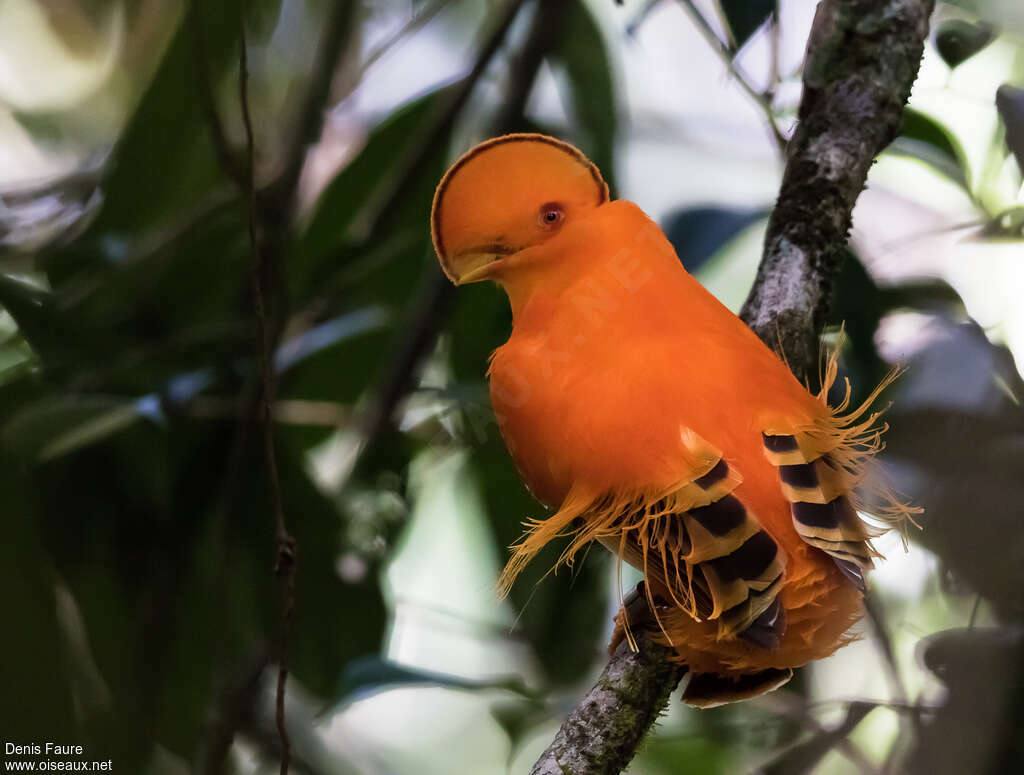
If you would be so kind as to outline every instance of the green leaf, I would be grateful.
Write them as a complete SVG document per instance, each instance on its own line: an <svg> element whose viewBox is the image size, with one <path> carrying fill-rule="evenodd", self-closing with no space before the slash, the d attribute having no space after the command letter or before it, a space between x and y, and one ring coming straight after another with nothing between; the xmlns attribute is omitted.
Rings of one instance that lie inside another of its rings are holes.
<svg viewBox="0 0 1024 775"><path fill-rule="evenodd" d="M581 148L597 165L611 188L615 190L614 154L617 131L618 106L607 45L598 23L582 0L574 0L566 25L566 31L560 46L552 57L565 68L572 116L581 134L577 141Z"/></svg>
<svg viewBox="0 0 1024 775"><path fill-rule="evenodd" d="M829 729L824 729L807 740L788 749L768 765L767 771L773 773L785 773L789 775L810 775L822 760L827 755L851 734L865 717L879 705L865 701L853 701L848 704L846 714L841 724Z"/></svg>
<svg viewBox="0 0 1024 775"><path fill-rule="evenodd" d="M923 639L918 645L923 665L945 684L964 680L965 674L986 672L986 668L997 671L990 674L994 678L1003 678L1003 671L1014 662L1024 642L1024 634L1018 629L995 627L960 627L941 631Z"/></svg>
<svg viewBox="0 0 1024 775"><path fill-rule="evenodd" d="M191 561L185 550L191 545L197 513L182 510L173 521L167 519L170 487L162 490L159 500L152 497L154 490L142 484L137 471L152 477L166 470L168 459L154 448L163 434L152 425L137 424L84 450L37 465L23 483L38 504L38 525L47 547L48 561L67 585L83 624L85 640L102 689L99 702L90 702L84 717L92 749L123 764L129 771L141 772L153 746L153 709L160 704L160 693L175 641L179 583L190 575ZM195 639L210 630L210 619L189 600L187 611ZM182 721L195 719L191 708L175 705L175 712ZM193 665L195 676L208 677L208 671L199 663ZM197 493L203 488L198 477L191 482ZM212 599L207 585L203 595Z"/></svg>
<svg viewBox="0 0 1024 775"><path fill-rule="evenodd" d="M6 739L20 743L47 740L76 740L75 703L84 701L87 707L91 697L78 685L78 694L69 670L68 647L58 617L57 580L35 523L35 512L28 498L30 490L12 476L10 461L5 461L0 478L0 498L4 505L4 516L0 523L0 600L6 623L17 636L0 638L0 680L5 688L0 693L0 722Z"/></svg>
<svg viewBox="0 0 1024 775"><path fill-rule="evenodd" d="M205 192L221 178L206 130L205 119L196 94L198 75L189 26L184 18L155 75L117 145L105 175L103 186L105 201L99 218L92 232L122 231L135 232L142 226L157 225L171 213L187 210L200 194ZM237 3L231 2L220 13L204 15L208 51L213 54L212 75L216 83L235 49L238 28Z"/></svg>
<svg viewBox="0 0 1024 775"><path fill-rule="evenodd" d="M460 676L412 667L378 656L368 656L354 660L347 665L341 679L338 701L342 703L352 702L364 698L370 694L400 686L419 685L430 685L470 691L505 690L535 701L538 697L537 692L528 688L519 679L501 680L477 680L464 678Z"/></svg>
<svg viewBox="0 0 1024 775"><path fill-rule="evenodd" d="M952 133L936 120L917 110L908 106L904 111L903 126L900 134L888 148L889 152L918 159L926 163L964 189L969 190L969 171L965 151Z"/></svg>
<svg viewBox="0 0 1024 775"><path fill-rule="evenodd" d="M736 49L741 48L750 38L769 18L775 12L776 0L721 0L720 5L730 31L733 44Z"/></svg>
<svg viewBox="0 0 1024 775"><path fill-rule="evenodd" d="M602 642L613 612L609 595L609 564L615 561L603 547L595 546L581 554L573 567L562 566L557 573L550 573L565 546L563 541L553 541L546 546L521 573L508 597L517 609L517 630L533 647L544 669L547 683L561 687L587 677L595 659L600 657L606 644ZM472 464L478 473L497 550L503 562L508 558L508 547L520 537L524 520L542 515L543 507L531 497L519 477L494 424L478 425L478 431L486 433L486 442L475 445Z"/></svg>
<svg viewBox="0 0 1024 775"><path fill-rule="evenodd" d="M218 163L207 127L208 118L198 96L199 72L193 26L184 14L155 74L116 145L105 168L101 188L104 199L99 214L83 235L71 244L53 250L42 259L55 288L83 268L102 263L116 243L152 229L166 227L204 201L211 192L228 183ZM214 4L195 3L192 7L202 28L209 67L209 80L215 95L226 77L237 77L238 47L243 7L247 17L261 20L272 15L280 0L229 0ZM218 106L226 119L229 110L237 111L237 104Z"/></svg>
<svg viewBox="0 0 1024 775"><path fill-rule="evenodd" d="M1024 8L1018 0L945 0L951 5L963 8L973 16L997 27L1024 33Z"/></svg>
<svg viewBox="0 0 1024 775"><path fill-rule="evenodd" d="M672 212L663 220L663 230L675 249L681 261L689 272L694 273L708 260L742 231L768 215L764 208L730 208L714 206L706 206L682 209Z"/></svg>
<svg viewBox="0 0 1024 775"><path fill-rule="evenodd" d="M392 178L407 152L415 146L448 93L447 89L438 89L397 109L372 131L360 152L333 178L319 198L296 248L298 267L291 273L296 295L301 298L309 292L311 283L321 275L326 263L339 260L335 253L352 238L349 232L367 203ZM429 226L424 215L419 227L426 233Z"/></svg>
<svg viewBox="0 0 1024 775"><path fill-rule="evenodd" d="M996 37L997 31L992 25L985 23L975 23L962 19L950 19L940 23L935 32L935 46L944 61L952 70L982 50Z"/></svg>
<svg viewBox="0 0 1024 775"><path fill-rule="evenodd" d="M741 754L736 750L737 746L730 740L716 740L709 734L691 734L673 735L662 732L648 735L636 757L632 768L640 772L650 772L659 775L686 772L700 773L700 775L733 775L744 770Z"/></svg>
<svg viewBox="0 0 1024 775"><path fill-rule="evenodd" d="M368 332L382 327L390 320L387 311L380 307L366 307L325 322L289 340L281 345L275 355L275 367L279 373L285 372L327 349Z"/></svg>
<svg viewBox="0 0 1024 775"><path fill-rule="evenodd" d="M138 402L121 398L56 396L42 400L20 409L4 426L0 435L6 451L13 456L24 460L45 461L65 455L97 442L128 427L143 416Z"/></svg>
<svg viewBox="0 0 1024 775"><path fill-rule="evenodd" d="M836 281L834 294L829 310L828 325L837 327L842 326L845 334L843 366L849 375L855 392L852 400L856 401L864 399L890 368L879 356L875 342L875 334L884 311L880 290L858 256L852 250L847 250L840 274Z"/></svg>
<svg viewBox="0 0 1024 775"><path fill-rule="evenodd" d="M1018 466L1019 450L1024 448L1024 414L1020 407L1024 386L1009 350L992 345L978 325L945 323L928 346L914 356L899 383L886 440L886 456L914 474L900 484L915 504L924 508L923 531L910 530L911 537L938 554L951 576L991 601L1000 615L1018 617L1024 609L1024 568L1018 560L1024 550L1024 525L1019 518L1024 492ZM991 552L993 537L998 537L1000 552ZM965 514L979 515L978 519L964 519Z"/></svg>
<svg viewBox="0 0 1024 775"><path fill-rule="evenodd" d="M512 699L497 699L490 704L490 714L508 737L510 745L508 760L510 766L528 733L541 723L550 720L550 715L541 702L525 702L517 697Z"/></svg>
<svg viewBox="0 0 1024 775"><path fill-rule="evenodd" d="M0 304L14 319L21 334L36 353L44 358L55 361L72 360L81 357L86 346L83 340L84 328L59 307L51 293L25 281L0 273Z"/></svg>
<svg viewBox="0 0 1024 775"><path fill-rule="evenodd" d="M1018 205L1003 211L990 220L981 231L981 237L991 239L1002 239L1017 240L1024 239L1024 205Z"/></svg>
<svg viewBox="0 0 1024 775"><path fill-rule="evenodd" d="M903 308L907 308L925 312L945 312L954 315L962 314L964 306L963 301L954 288L944 281L932 279L924 279L919 281L910 281L894 285L886 285L877 289L880 308L880 312L885 313Z"/></svg>
<svg viewBox="0 0 1024 775"><path fill-rule="evenodd" d="M1020 171L1024 176L1024 90L1005 83L998 88L996 96L996 104L998 112L1005 128L1006 142L1009 150L1015 155Z"/></svg>
<svg viewBox="0 0 1024 775"><path fill-rule="evenodd" d="M281 487L285 500L286 518L299 547L295 594L297 602L289 658L290 668L303 685L322 698L333 697L344 666L351 660L378 652L385 632L386 613L375 566L370 565L362 579L354 582L343 581L337 573L337 561L343 550L340 515L334 503L321 492L307 474L304 451L282 443L277 447ZM269 493L264 493L255 511L270 529L272 517L265 505L269 502ZM265 582L273 584L275 580L264 562ZM273 608L273 632L278 631L276 603ZM276 601L277 595L267 588L265 600Z"/></svg>

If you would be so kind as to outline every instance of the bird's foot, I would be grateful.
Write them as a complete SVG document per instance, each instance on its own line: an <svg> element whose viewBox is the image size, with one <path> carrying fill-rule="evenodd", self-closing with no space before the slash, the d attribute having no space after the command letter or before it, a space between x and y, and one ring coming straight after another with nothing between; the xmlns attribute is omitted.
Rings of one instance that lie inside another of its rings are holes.
<svg viewBox="0 0 1024 775"><path fill-rule="evenodd" d="M644 631L653 631L659 629L656 616L652 611L645 583L642 579L636 586L625 598L622 606L614 618L615 626L608 649L609 654L613 654L623 640L630 640L631 644L635 639L636 635Z"/></svg>

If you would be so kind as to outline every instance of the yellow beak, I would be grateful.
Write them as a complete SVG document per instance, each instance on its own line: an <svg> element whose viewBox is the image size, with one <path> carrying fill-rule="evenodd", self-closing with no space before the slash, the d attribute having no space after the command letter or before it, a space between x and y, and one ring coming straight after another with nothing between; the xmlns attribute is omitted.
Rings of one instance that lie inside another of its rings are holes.
<svg viewBox="0 0 1024 775"><path fill-rule="evenodd" d="M448 275L456 285L462 285L488 279L500 265L502 258L511 254L516 251L502 245L490 245L463 252L452 257L445 268Z"/></svg>

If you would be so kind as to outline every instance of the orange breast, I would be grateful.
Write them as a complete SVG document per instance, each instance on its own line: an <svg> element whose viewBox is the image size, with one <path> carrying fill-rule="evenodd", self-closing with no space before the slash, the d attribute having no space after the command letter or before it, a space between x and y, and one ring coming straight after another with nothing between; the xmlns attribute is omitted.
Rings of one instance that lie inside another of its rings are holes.
<svg viewBox="0 0 1024 775"><path fill-rule="evenodd" d="M770 654L737 641L718 642L714 624L696 622L683 611L674 611L663 623L676 650L696 670L735 669L796 666L834 651L859 610L859 595L822 552L806 546L793 528L789 507L779 488L778 471L763 457L761 431L777 417L804 423L824 409L738 319L685 272L668 247L628 236L643 232L651 222L631 204L617 202L602 208L604 221L552 248L549 260L574 272L549 292L544 288L508 289L516 320L510 340L495 352L489 373L492 401L501 431L525 481L537 498L551 507L560 505L571 488L583 486L592 492L640 492L665 487L687 476L681 431L688 427L716 447L744 479L736 494L789 555L782 600L789 623L781 647ZM617 275L625 251L633 251L634 265L649 268L645 282L624 283Z"/></svg>

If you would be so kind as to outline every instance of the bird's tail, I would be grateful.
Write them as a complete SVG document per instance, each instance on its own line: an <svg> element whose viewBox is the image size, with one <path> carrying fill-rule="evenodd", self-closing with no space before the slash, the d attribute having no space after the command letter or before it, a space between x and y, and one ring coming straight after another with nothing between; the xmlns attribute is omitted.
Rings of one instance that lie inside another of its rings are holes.
<svg viewBox="0 0 1024 775"><path fill-rule="evenodd" d="M789 681L793 673L791 669L770 668L752 672L690 672L683 691L682 700L693 707L710 708L751 698L775 690ZM628 640L632 649L637 647L630 630L634 627L649 627L658 614L649 608L644 582L640 582L636 590L627 597L615 619L615 628L607 651L612 655L623 640Z"/></svg>
<svg viewBox="0 0 1024 775"><path fill-rule="evenodd" d="M793 670L770 668L758 672L729 674L701 673L692 674L682 694L682 700L689 705L705 709L752 698L772 691L782 686L792 678Z"/></svg>

